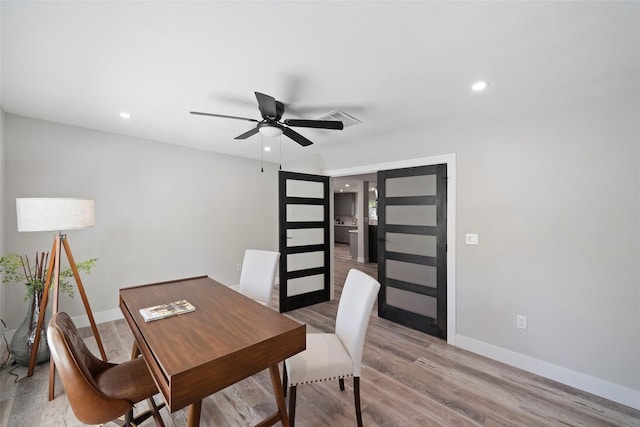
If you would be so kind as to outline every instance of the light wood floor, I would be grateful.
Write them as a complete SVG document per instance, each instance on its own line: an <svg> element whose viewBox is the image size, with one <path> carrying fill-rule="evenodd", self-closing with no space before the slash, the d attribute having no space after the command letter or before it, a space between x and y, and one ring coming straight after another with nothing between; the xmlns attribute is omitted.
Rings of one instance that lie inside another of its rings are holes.
<svg viewBox="0 0 640 427"><path fill-rule="evenodd" d="M640 426L640 411L629 408L450 346L443 341L379 318L375 307L370 322L365 346L361 384L363 422L367 426ZM56 382L56 399L47 403L48 365L37 366L33 377L14 382L7 369L0 371L0 422L5 426L79 426L66 400L60 381ZM202 426L252 426L276 410L269 375L265 371L205 399L202 408ZM352 381L346 381L347 389L340 393L337 382L323 383L298 387L296 425L300 427L340 426L355 426ZM376 264L357 264L349 259L347 246L339 246L336 255L336 301L293 311L290 316L308 325L308 331L332 332L340 291L348 270L355 267L375 276L377 272ZM128 358L133 340L125 322L121 320L98 325L110 361L123 361ZM182 410L170 415L165 408L161 412L168 427L186 426L186 412ZM19 367L15 372L22 378L27 370ZM91 337L86 340L95 350L95 340ZM154 426L153 421L147 421L144 426Z"/></svg>

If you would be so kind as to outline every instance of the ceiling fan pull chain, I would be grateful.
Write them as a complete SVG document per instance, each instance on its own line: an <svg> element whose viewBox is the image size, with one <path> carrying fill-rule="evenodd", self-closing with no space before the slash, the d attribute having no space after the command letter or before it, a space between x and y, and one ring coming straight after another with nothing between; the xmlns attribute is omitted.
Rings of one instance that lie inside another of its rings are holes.
<svg viewBox="0 0 640 427"><path fill-rule="evenodd" d="M264 173L264 137L265 136L261 135L261 146L262 144L261 151L261 172Z"/></svg>
<svg viewBox="0 0 640 427"><path fill-rule="evenodd" d="M279 169L282 170L282 138L280 135L279 139L279 143L280 147L279 152L280 157L279 164L280 162Z"/></svg>

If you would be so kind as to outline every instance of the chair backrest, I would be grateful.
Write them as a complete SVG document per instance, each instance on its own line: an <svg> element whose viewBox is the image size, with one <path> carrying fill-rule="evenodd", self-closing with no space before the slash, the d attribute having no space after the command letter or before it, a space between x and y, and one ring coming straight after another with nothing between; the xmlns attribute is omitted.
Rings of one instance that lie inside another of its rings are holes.
<svg viewBox="0 0 640 427"><path fill-rule="evenodd" d="M354 376L360 376L364 343L366 333L372 309L380 287L379 283L370 276L356 269L351 269L348 274L341 295L336 320L335 332L351 356L354 366Z"/></svg>
<svg viewBox="0 0 640 427"><path fill-rule="evenodd" d="M239 291L250 298L270 306L271 297L273 290L275 281L275 277L280 254L279 252L259 250L247 249L244 256L239 286Z"/></svg>
<svg viewBox="0 0 640 427"><path fill-rule="evenodd" d="M48 343L50 350L68 399L74 413L78 420L86 424L101 424L117 418L130 410L132 406L130 402L124 399L116 399L107 396L100 391L94 378L97 374L117 365L102 361L94 356L85 344L71 318L65 312L59 312L50 320L47 332Z"/></svg>

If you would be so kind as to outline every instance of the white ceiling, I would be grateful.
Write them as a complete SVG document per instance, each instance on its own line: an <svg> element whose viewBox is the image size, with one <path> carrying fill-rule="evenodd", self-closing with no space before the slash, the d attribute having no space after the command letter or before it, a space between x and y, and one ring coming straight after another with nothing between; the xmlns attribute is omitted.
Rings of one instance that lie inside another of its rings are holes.
<svg viewBox="0 0 640 427"><path fill-rule="evenodd" d="M282 136L282 160L294 160L356 141L387 139L391 144L396 134L419 131L439 122L464 120L510 109L602 95L636 93L640 88L640 2L210 2L46 2L2 1L1 104L5 112L251 158L261 158L261 135L240 142L232 139L254 126L248 122L189 115L194 110L260 119L253 91L267 93L289 105L284 118L313 118L337 108L359 118L362 124L339 131L297 129L316 144L305 149ZM484 93L472 93L470 85L481 78L492 83ZM264 155L266 160L279 161L278 138L273 151ZM127 121L118 116L122 110L133 116Z"/></svg>

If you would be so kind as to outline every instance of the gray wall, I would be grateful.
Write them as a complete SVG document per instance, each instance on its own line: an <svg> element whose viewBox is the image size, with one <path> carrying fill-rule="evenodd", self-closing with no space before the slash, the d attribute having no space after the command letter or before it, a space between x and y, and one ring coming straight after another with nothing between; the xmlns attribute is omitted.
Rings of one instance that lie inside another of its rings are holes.
<svg viewBox="0 0 640 427"><path fill-rule="evenodd" d="M95 199L96 226L89 229L68 231L67 236L76 261L96 257L100 260L91 274L82 278L94 313L118 309L118 288L145 283L207 274L224 283L231 284L240 281L236 265L241 263L245 248L277 250L277 165L266 164L264 173L260 173L260 163L255 161L15 116L7 114L5 145L6 162L3 182L7 183L4 196L4 231L6 251L32 255L37 251L50 251L53 240L53 233L18 233L16 226L15 197L86 197ZM6 286L6 320L14 329L24 315L22 286ZM69 299L63 296L60 307L74 315L84 315L80 298Z"/></svg>
<svg viewBox="0 0 640 427"><path fill-rule="evenodd" d="M638 391L640 387L640 277L639 270L640 132L638 124L639 98L637 92L598 99L587 98L526 109L510 109L409 130L405 133L343 145L339 151L325 153L323 168L329 170L451 153L457 155L457 335L461 338L513 352ZM515 329L516 314L528 316L528 331ZM465 246L464 233L478 233L480 245ZM309 169L318 169L316 159Z"/></svg>
<svg viewBox="0 0 640 427"><path fill-rule="evenodd" d="M631 390L634 397L640 390L640 175L640 137L637 123L638 95L634 94L563 102L527 109L513 109L460 119L341 146L288 169L314 172L457 152L457 336L462 338L576 372ZM117 310L117 289L122 286L205 273L227 282L237 280L235 269L245 247L277 247L277 165L270 165L261 176L258 162L203 152L147 141L8 115L5 119L5 250L24 252L50 248L52 238L45 233L16 233L14 197L31 196L84 196L96 199L97 227L67 233L76 258L100 257L95 273L85 278L93 311ZM7 286L7 316L14 328L22 315L22 292ZM527 315L530 327L526 332L515 328L515 314ZM479 233L480 246L464 246L464 233ZM83 314L78 299L61 301L74 314Z"/></svg>

